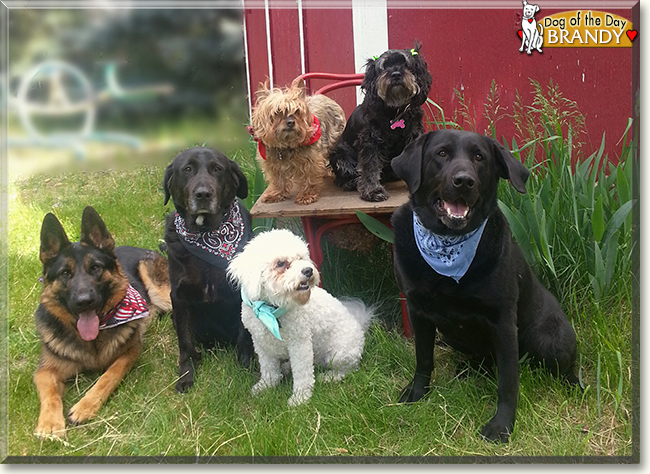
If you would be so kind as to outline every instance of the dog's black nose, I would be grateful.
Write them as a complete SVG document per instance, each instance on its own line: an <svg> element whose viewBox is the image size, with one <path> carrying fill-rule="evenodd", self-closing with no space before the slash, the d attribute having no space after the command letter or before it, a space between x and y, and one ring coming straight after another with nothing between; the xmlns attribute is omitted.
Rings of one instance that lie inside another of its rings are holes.
<svg viewBox="0 0 650 474"><path fill-rule="evenodd" d="M77 293L74 297L74 306L77 311L82 312L89 309L93 307L95 303L95 295L90 291L83 291Z"/></svg>
<svg viewBox="0 0 650 474"><path fill-rule="evenodd" d="M306 276L306 277L311 278L313 274L313 269L310 267L306 267L302 269L301 273Z"/></svg>
<svg viewBox="0 0 650 474"><path fill-rule="evenodd" d="M453 185L457 188L465 187L470 189L474 187L475 181L473 177L466 173L459 173L452 177Z"/></svg>
<svg viewBox="0 0 650 474"><path fill-rule="evenodd" d="M402 73L399 71L395 71L391 73L391 78L394 80L400 80L402 77Z"/></svg>
<svg viewBox="0 0 650 474"><path fill-rule="evenodd" d="M286 118L286 124L289 128L293 128L295 125L295 121L293 117L291 116L290 116Z"/></svg>
<svg viewBox="0 0 650 474"><path fill-rule="evenodd" d="M208 188L203 186L197 188L194 193L194 197L199 200L208 200L212 198L212 191Z"/></svg>

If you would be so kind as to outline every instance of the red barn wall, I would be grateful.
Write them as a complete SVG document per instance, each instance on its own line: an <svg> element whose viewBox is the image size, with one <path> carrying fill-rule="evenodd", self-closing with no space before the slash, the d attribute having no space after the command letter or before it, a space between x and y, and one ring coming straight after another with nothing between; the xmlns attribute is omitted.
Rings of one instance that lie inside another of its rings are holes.
<svg viewBox="0 0 650 474"><path fill-rule="evenodd" d="M606 136L606 151L612 161L617 161L620 145L616 144L626 128L628 118L633 116L633 83L639 84L638 69L639 40L630 48L543 48L544 52L528 55L518 51L521 41L517 35L521 20L521 1L499 2L499 8L490 7L491 2L473 2L462 8L398 8L400 2L388 2L388 48L411 48L416 39L423 43L422 53L434 79L429 97L441 106L448 119L461 106L453 90L462 91L471 112L475 111L476 131L483 133L489 124L483 114L483 104L487 99L492 79L496 81L501 104L507 114L511 114L517 91L528 105L532 104L531 79L537 80L545 89L551 79L565 97L576 102L579 109L585 116L587 152L598 150L604 132ZM273 83L277 86L287 85L302 72L300 48L300 25L298 7L291 7L284 3L282 8L269 8L268 13L262 8L245 9L247 56L251 92L270 75L268 59L270 49L273 66ZM351 73L355 71L352 9L341 3L338 9L310 8L306 2L302 8L303 41L305 72ZM633 1L624 9L618 1L617 8L576 6L568 3L546 9L543 0L538 0L541 9L538 18L562 11L590 8L616 14L633 22L635 29L639 30L638 5L633 19ZM351 88L333 91L330 96L342 105L348 115L356 104L356 92ZM497 135L511 143L516 131L512 118L506 117L497 123ZM312 90L319 88L325 82L313 81ZM267 25L270 31L271 47L267 42Z"/></svg>

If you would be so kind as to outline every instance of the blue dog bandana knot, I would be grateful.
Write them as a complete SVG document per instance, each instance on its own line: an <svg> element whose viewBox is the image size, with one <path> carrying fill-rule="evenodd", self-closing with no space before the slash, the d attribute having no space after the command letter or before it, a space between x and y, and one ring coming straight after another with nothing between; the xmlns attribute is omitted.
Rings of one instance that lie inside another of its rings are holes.
<svg viewBox="0 0 650 474"><path fill-rule="evenodd" d="M242 286L241 291L242 302L252 308L256 317L262 322L277 339L282 340L279 330L279 324L277 318L281 317L287 310L283 308L279 308L262 301L250 301L246 295Z"/></svg>
<svg viewBox="0 0 650 474"><path fill-rule="evenodd" d="M464 235L456 236L438 235L423 226L417 214L413 211L413 225L416 244L424 260L439 274L453 278L457 283L463 277L474 259L487 219L476 230Z"/></svg>

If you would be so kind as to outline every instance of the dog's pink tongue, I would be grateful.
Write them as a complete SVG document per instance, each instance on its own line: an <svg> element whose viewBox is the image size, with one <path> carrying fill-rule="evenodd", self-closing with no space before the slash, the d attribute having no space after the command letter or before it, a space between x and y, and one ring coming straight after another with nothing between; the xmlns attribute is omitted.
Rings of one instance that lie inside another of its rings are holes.
<svg viewBox="0 0 650 474"><path fill-rule="evenodd" d="M461 199L451 203L443 201L444 206L448 214L452 216L464 217L469 209L468 205Z"/></svg>
<svg viewBox="0 0 650 474"><path fill-rule="evenodd" d="M94 311L89 311L80 314L77 324L77 328L83 340L89 341L93 340L98 336L99 330L99 318Z"/></svg>

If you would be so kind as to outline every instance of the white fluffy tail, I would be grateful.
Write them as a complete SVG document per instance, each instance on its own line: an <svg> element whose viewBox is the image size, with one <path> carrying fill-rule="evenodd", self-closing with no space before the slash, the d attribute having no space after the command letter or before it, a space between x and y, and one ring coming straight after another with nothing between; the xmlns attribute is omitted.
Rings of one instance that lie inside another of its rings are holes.
<svg viewBox="0 0 650 474"><path fill-rule="evenodd" d="M364 332L365 333L375 315L375 307L367 307L359 298L339 298L344 307L349 311L362 327Z"/></svg>

